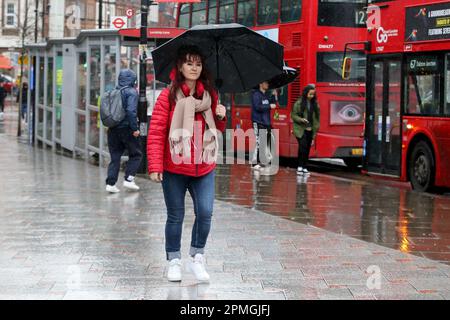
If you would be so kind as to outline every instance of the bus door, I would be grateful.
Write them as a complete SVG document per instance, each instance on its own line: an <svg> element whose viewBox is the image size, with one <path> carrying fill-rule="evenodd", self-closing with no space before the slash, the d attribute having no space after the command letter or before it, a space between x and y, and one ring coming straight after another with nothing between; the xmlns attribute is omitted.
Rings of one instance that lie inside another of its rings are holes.
<svg viewBox="0 0 450 320"><path fill-rule="evenodd" d="M401 150L401 71L401 56L391 56L387 58L373 58L368 61L368 88L365 143L365 164L369 172L389 175L400 176Z"/></svg>

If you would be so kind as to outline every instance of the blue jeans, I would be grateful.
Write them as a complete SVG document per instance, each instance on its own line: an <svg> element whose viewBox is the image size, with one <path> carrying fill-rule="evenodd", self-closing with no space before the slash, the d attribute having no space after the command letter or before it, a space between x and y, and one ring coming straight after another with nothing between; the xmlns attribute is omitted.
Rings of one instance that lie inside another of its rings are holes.
<svg viewBox="0 0 450 320"><path fill-rule="evenodd" d="M129 158L125 173L125 180L130 176L135 176L139 168L142 157L141 146L139 137L134 137L131 129L127 128L113 128L108 130L108 145L111 158L111 161L108 168L108 176L105 183L112 186L116 184L119 175L121 158L126 149L128 151Z"/></svg>
<svg viewBox="0 0 450 320"><path fill-rule="evenodd" d="M21 114L22 119L25 119L27 121L28 116L27 115L27 105L25 102L23 105L22 103Z"/></svg>
<svg viewBox="0 0 450 320"><path fill-rule="evenodd" d="M192 177L168 172L164 172L162 184L167 211L167 218L165 230L166 250L167 260L171 260L176 258L181 259L181 242L184 216L185 214L185 198L186 190L188 190L193 200L195 217L195 221L192 230L190 255L194 256L198 253L203 254L211 226L214 199L215 197L215 170L206 175L201 177Z"/></svg>

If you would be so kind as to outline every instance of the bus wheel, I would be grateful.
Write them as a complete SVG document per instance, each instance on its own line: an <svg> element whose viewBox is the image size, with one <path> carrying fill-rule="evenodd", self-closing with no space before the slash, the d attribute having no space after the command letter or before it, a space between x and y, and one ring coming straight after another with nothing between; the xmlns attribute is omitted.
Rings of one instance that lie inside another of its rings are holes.
<svg viewBox="0 0 450 320"><path fill-rule="evenodd" d="M420 141L420 142L416 144L412 152L411 156L409 160L409 175L412 187L414 190L423 191L427 191L431 190L434 184L434 159L433 154L428 144L424 141Z"/></svg>
<svg viewBox="0 0 450 320"><path fill-rule="evenodd" d="M357 170L359 165L362 165L362 159L360 158L344 158L343 160L347 167L352 170Z"/></svg>

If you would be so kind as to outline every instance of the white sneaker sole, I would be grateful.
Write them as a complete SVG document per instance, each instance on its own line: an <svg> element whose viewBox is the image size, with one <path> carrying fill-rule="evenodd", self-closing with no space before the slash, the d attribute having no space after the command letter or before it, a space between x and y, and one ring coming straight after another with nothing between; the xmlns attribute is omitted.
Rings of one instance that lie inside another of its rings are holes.
<svg viewBox="0 0 450 320"><path fill-rule="evenodd" d="M139 191L140 189L138 186L137 188L135 187L125 185L122 186L128 190L135 191Z"/></svg>
<svg viewBox="0 0 450 320"><path fill-rule="evenodd" d="M168 276L167 278L169 282L180 282L182 281L182 277L181 276L177 277L170 277Z"/></svg>

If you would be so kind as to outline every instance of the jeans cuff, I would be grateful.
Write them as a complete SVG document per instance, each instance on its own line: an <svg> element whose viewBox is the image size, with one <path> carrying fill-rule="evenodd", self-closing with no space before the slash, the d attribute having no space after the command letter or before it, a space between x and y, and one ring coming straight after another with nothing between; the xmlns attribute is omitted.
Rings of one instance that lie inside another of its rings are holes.
<svg viewBox="0 0 450 320"><path fill-rule="evenodd" d="M196 248L191 246L189 254L192 258L193 257L197 254L199 253L203 255L205 250L203 249L205 248Z"/></svg>
<svg viewBox="0 0 450 320"><path fill-rule="evenodd" d="M174 259L181 259L181 252L179 251L175 252L166 252L166 256L168 261L170 261Z"/></svg>

